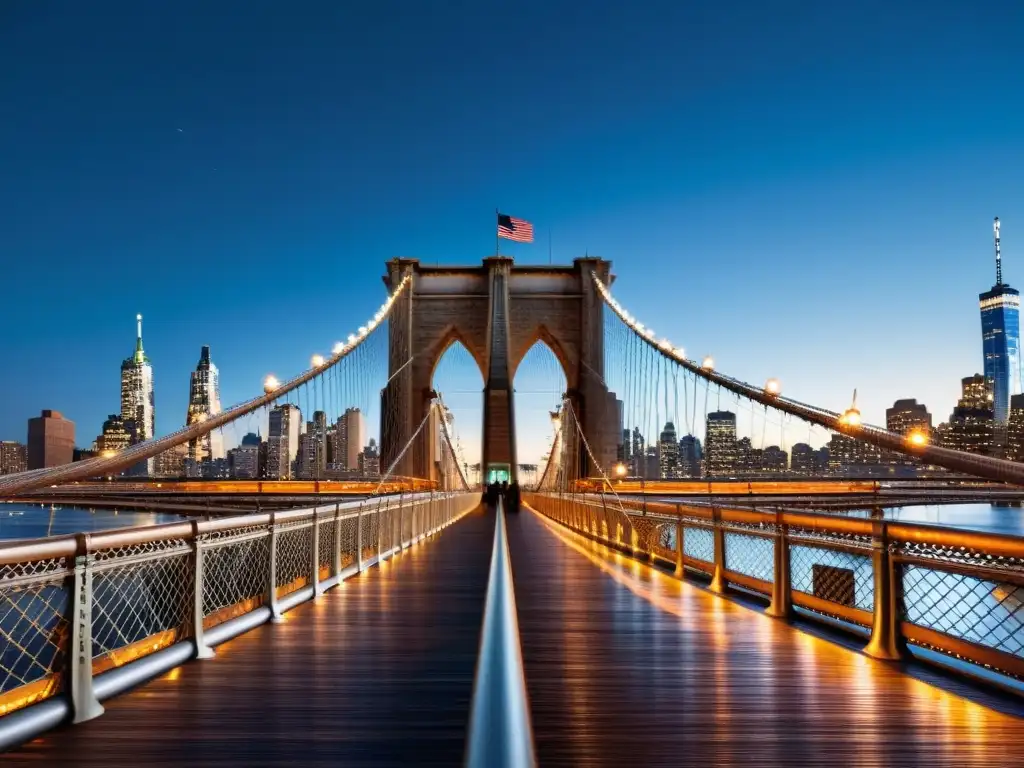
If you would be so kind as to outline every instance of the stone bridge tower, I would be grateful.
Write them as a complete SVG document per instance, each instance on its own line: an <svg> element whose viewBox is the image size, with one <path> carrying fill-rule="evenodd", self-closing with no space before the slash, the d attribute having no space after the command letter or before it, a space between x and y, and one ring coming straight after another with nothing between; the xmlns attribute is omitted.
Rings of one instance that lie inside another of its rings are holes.
<svg viewBox="0 0 1024 768"><path fill-rule="evenodd" d="M605 282L610 280L611 263L597 258L577 258L571 266L516 266L510 257L486 257L481 266L463 267L426 266L411 258L388 261L385 283L391 291L407 273L412 276L412 285L394 305L389 324L389 383L382 395L382 471L393 462L429 412L432 395L432 377L439 359L453 342L460 341L476 361L484 381L483 464L485 481L494 472L506 472L510 482L517 480L513 381L515 372L528 350L540 339L548 345L561 364L567 383L567 393L593 453L606 472L614 464L620 435L614 401L604 382L604 347L603 303L590 278L593 271ZM416 448L396 464L396 475L437 478L437 469L422 440L416 440ZM577 472L588 475L598 472L584 452L570 459Z"/></svg>

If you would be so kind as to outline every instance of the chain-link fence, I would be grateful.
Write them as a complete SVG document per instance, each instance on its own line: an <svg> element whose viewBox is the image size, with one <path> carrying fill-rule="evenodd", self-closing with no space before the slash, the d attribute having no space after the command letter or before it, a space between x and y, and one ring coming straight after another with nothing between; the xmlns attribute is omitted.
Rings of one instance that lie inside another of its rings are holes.
<svg viewBox="0 0 1024 768"><path fill-rule="evenodd" d="M726 531L724 535L725 553L725 566L730 571L766 582L772 582L774 578L774 538L731 531Z"/></svg>
<svg viewBox="0 0 1024 768"><path fill-rule="evenodd" d="M278 513L114 531L10 544L0 550L0 717L57 695L68 694L73 708L93 700L91 676L117 669L187 639L199 653L205 646L205 631L217 628L221 641L238 632L222 631L226 623L262 608L279 613L278 601L288 596L288 606L305 598L297 593L344 578L361 562L363 567L412 543L474 507L480 498L475 494L423 493ZM87 652L72 654L72 642L78 643Z"/></svg>
<svg viewBox="0 0 1024 768"><path fill-rule="evenodd" d="M601 537L601 517L593 526L588 510L596 507L622 515L633 536L633 548L660 561L673 561L714 576L713 587L732 585L769 593L758 581L770 584L771 616L789 617L794 607L872 629L868 651L889 659L906 649L926 648L1024 681L1024 538L800 511L760 511L704 505L616 499L606 494L549 494L528 495L527 501L539 511L576 530ZM677 525L682 531L681 542L676 538Z"/></svg>

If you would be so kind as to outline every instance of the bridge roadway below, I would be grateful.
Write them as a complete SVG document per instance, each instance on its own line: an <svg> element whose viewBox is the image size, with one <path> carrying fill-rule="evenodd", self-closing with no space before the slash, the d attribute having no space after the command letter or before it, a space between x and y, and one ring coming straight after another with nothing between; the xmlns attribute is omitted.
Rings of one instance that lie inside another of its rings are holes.
<svg viewBox="0 0 1024 768"><path fill-rule="evenodd" d="M1007 700L983 695L947 680L886 664L646 566L525 511L508 517L508 534L527 687L539 766L796 766L801 765L1024 766L1023 721ZM107 714L91 722L55 731L4 757L5 764L66 765L459 765L462 761L493 529L493 516L478 510L431 540L291 611L283 624L266 625L219 647L216 660L191 663L106 704Z"/></svg>

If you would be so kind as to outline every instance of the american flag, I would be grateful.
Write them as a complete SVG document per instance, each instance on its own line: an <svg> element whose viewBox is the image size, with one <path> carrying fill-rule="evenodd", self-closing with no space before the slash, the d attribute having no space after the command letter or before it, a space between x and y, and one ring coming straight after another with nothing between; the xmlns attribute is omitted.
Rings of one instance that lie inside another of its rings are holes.
<svg viewBox="0 0 1024 768"><path fill-rule="evenodd" d="M533 225L525 220L499 213L498 216L498 237L525 243L529 243L533 242Z"/></svg>

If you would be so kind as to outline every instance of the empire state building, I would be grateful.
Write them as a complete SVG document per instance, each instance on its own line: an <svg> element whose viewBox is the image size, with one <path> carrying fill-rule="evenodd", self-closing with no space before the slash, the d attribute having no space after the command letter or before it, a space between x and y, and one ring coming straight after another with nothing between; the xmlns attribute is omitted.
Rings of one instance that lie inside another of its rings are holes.
<svg viewBox="0 0 1024 768"><path fill-rule="evenodd" d="M142 315L137 315L137 338L135 352L121 363L121 416L133 444L154 438L155 433L155 410L152 366L144 351L142 336ZM135 471L149 475L153 469L153 458L141 463Z"/></svg>

